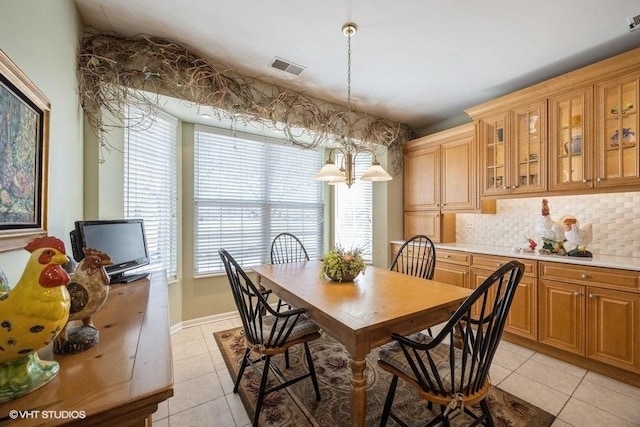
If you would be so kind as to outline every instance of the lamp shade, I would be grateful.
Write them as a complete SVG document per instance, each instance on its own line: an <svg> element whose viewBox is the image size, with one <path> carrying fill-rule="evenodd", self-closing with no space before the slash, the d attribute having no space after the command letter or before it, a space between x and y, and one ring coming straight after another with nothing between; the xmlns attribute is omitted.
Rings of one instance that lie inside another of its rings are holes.
<svg viewBox="0 0 640 427"><path fill-rule="evenodd" d="M364 181L387 181L392 180L391 175L386 172L379 163L375 162L362 176L360 179Z"/></svg>
<svg viewBox="0 0 640 427"><path fill-rule="evenodd" d="M316 175L314 179L321 181L333 181L344 180L345 176L344 172L339 169L332 160L326 161L326 163Z"/></svg>

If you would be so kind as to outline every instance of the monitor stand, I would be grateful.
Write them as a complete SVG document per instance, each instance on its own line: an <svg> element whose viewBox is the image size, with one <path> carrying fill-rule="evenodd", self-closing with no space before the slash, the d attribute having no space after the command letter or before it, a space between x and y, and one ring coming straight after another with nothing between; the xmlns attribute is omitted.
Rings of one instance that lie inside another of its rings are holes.
<svg viewBox="0 0 640 427"><path fill-rule="evenodd" d="M125 275L124 273L120 273L110 276L110 284L114 284L123 283L127 284L140 279L146 278L150 274L147 272L136 274L129 274Z"/></svg>

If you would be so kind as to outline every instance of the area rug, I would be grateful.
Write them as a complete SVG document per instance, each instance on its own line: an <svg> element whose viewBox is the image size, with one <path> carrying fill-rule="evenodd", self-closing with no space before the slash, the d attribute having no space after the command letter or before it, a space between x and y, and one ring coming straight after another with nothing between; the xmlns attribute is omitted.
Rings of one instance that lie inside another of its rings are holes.
<svg viewBox="0 0 640 427"><path fill-rule="evenodd" d="M345 347L323 332L322 338L309 343L320 387L321 400L317 403L311 380L306 379L284 389L267 395L259 419L260 426L312 426L341 427L350 425L350 405L349 398L350 378L349 357ZM556 417L498 388L492 386L488 401L496 426L531 427L544 427L552 424ZM377 367L377 350L369 354L365 373L367 380L367 409L366 426L378 426L391 376ZM428 410L424 401L419 399L415 390L400 380L394 401L394 410L410 425L424 425L437 414ZM213 333L231 375L235 381L245 347L242 327L231 330ZM259 389L259 378L255 371L248 366L240 383L239 394L250 418L253 418L256 397ZM292 378L307 368L303 347L299 345L290 349L290 368L285 369L284 358L278 355L272 359L287 377ZM450 423L454 426L465 426L474 420L459 410ZM270 373L271 385L278 380ZM475 406L470 409L481 414L480 408ZM388 426L397 425L393 420L389 420Z"/></svg>

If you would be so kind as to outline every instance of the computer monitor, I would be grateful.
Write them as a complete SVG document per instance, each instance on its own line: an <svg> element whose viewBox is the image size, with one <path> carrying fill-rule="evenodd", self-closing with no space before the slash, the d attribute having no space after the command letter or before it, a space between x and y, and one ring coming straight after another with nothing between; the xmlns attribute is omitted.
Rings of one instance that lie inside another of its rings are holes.
<svg viewBox="0 0 640 427"><path fill-rule="evenodd" d="M140 219L120 219L118 220L103 220L75 221L75 228L70 234L74 259L79 262L84 258L83 248L90 248L97 249L107 254L111 258L113 265L105 267L112 283L126 283L146 277L149 273L133 274L124 274L128 271L149 264L150 260L144 230L144 221Z"/></svg>

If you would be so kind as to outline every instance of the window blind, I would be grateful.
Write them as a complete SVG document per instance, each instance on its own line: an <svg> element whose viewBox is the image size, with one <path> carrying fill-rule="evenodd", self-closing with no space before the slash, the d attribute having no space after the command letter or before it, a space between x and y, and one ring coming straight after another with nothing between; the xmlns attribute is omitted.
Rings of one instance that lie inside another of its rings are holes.
<svg viewBox="0 0 640 427"><path fill-rule="evenodd" d="M372 158L369 153L364 152L359 154L354 158L356 179L350 188L341 183L335 186L335 207L334 216L335 220L334 235L335 244L341 246L345 249L357 248L363 248L363 258L368 262L372 262L372 182L358 179L371 167ZM343 163L343 155L338 154L335 161L338 166Z"/></svg>
<svg viewBox="0 0 640 427"><path fill-rule="evenodd" d="M127 125L125 129L124 158L124 218L140 218L144 220L145 233L150 259L150 265L143 267L143 270L164 269L169 280L177 278L177 128L178 124L177 119L160 112L154 117L142 118L141 111L129 107L127 114Z"/></svg>
<svg viewBox="0 0 640 427"><path fill-rule="evenodd" d="M194 205L195 221L194 252L195 256L194 275L201 275L223 272L224 268L217 253L220 248L224 248L245 268L270 262L270 247L272 239L278 234L286 231L294 234L301 240L312 259L321 257L323 221L323 192L321 183L313 178L322 165L322 152L285 145L271 139L263 139L249 134L235 133L220 129L196 125L194 139Z"/></svg>

